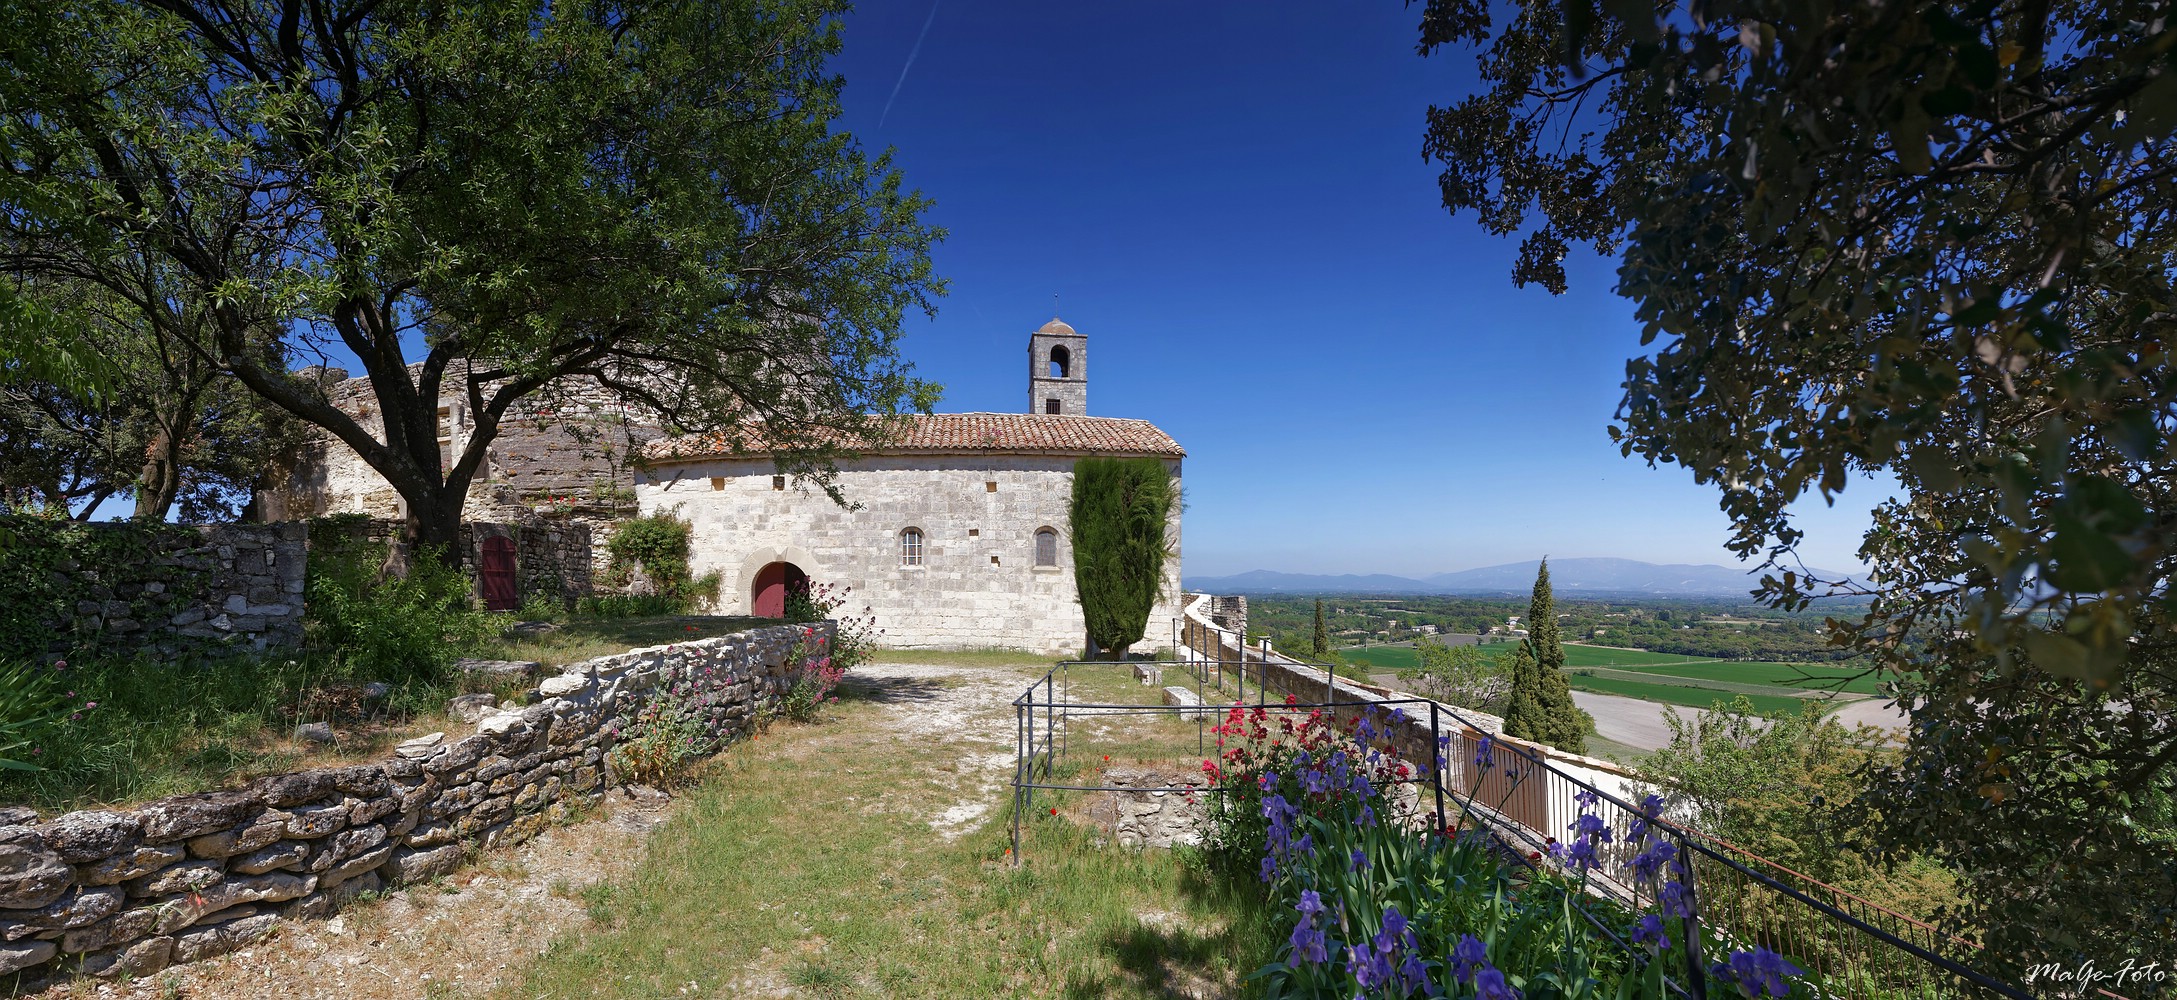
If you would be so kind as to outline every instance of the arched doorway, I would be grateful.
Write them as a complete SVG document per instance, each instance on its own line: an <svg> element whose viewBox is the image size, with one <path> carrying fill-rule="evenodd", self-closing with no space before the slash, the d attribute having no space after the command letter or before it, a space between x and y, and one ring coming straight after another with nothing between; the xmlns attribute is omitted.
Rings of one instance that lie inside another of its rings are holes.
<svg viewBox="0 0 2177 1000"><path fill-rule="evenodd" d="M507 537L495 535L485 538L482 545L479 578L483 602L486 608L493 611L509 611L518 608L520 603L517 581L516 545Z"/></svg>
<svg viewBox="0 0 2177 1000"><path fill-rule="evenodd" d="M791 588L808 586L808 577L799 567L789 562L779 561L764 565L755 576L752 591L752 614L757 617L779 618L784 616L786 595Z"/></svg>

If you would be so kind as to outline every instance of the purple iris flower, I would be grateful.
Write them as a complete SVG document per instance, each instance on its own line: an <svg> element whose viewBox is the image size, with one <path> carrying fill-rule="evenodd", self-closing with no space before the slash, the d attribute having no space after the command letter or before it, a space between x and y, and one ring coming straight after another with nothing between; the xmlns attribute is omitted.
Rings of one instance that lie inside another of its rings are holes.
<svg viewBox="0 0 2177 1000"><path fill-rule="evenodd" d="M1628 862L1627 868L1635 882L1639 884L1654 885L1661 876L1664 869L1675 859L1677 852L1675 845L1668 841L1655 841Z"/></svg>
<svg viewBox="0 0 2177 1000"><path fill-rule="evenodd" d="M1644 916L1633 929L1632 937L1634 944L1645 947L1652 953L1670 948L1672 943L1666 933L1662 918L1658 915L1650 913Z"/></svg>
<svg viewBox="0 0 2177 1000"><path fill-rule="evenodd" d="M1478 769L1487 770L1494 766L1494 750L1495 746L1493 737L1485 735L1477 742L1473 762Z"/></svg>
<svg viewBox="0 0 2177 1000"><path fill-rule="evenodd" d="M1785 997L1790 991L1790 985L1786 980L1803 976L1805 972L1777 953L1761 947L1747 951L1736 951L1731 954L1728 961L1715 963L1710 970L1712 976L1732 982L1748 997Z"/></svg>
<svg viewBox="0 0 2177 1000"><path fill-rule="evenodd" d="M1693 893L1687 886L1677 881L1669 881L1664 884L1658 892L1658 902L1663 914L1673 917L1689 917L1693 911Z"/></svg>
<svg viewBox="0 0 2177 1000"><path fill-rule="evenodd" d="M1369 867L1369 862L1365 850L1356 848L1351 851L1349 862L1349 872L1366 871Z"/></svg>
<svg viewBox="0 0 2177 1000"><path fill-rule="evenodd" d="M1327 941L1317 919L1323 910L1319 894L1314 890L1304 890L1296 907L1301 916L1289 940L1295 961L1305 963L1321 963L1328 960Z"/></svg>
<svg viewBox="0 0 2177 1000"><path fill-rule="evenodd" d="M1508 984L1500 970L1490 966L1485 966L1476 974L1477 1000L1519 1000L1521 995L1519 991Z"/></svg>
<svg viewBox="0 0 2177 1000"><path fill-rule="evenodd" d="M1453 950L1453 972L1455 979L1463 983L1471 983L1477 970L1488 965L1486 946L1481 940L1469 934L1463 934Z"/></svg>

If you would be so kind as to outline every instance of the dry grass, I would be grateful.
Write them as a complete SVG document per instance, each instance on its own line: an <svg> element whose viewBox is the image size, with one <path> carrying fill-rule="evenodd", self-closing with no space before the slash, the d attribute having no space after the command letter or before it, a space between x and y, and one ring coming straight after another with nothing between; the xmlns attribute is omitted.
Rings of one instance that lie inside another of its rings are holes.
<svg viewBox="0 0 2177 1000"><path fill-rule="evenodd" d="M1038 797L1019 868L1006 858L1014 725L1011 700L1039 670L975 667L878 666L851 678L850 699L823 725L772 729L749 753L732 755L652 841L645 862L599 907L607 927L560 941L502 997L987 996L1167 997L1237 995L1244 972L1260 965L1255 908L1177 853L1105 846L1099 833L1047 812L1071 806L1065 795ZM1179 732L1187 745L1165 753L1192 754L1192 725Z"/></svg>
<svg viewBox="0 0 2177 1000"><path fill-rule="evenodd" d="M507 638L495 646L488 655L493 658L540 661L548 666L559 666L639 648L720 636L764 626L780 624L782 620L736 616L694 615L620 618L575 618L557 623L554 630L534 636Z"/></svg>

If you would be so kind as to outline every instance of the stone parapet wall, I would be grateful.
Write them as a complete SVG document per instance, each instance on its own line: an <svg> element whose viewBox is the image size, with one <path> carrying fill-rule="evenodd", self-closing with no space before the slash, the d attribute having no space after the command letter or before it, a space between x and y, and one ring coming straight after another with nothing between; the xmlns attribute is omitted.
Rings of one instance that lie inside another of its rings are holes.
<svg viewBox="0 0 2177 1000"><path fill-rule="evenodd" d="M790 652L805 635L830 641L832 624L773 626L706 640L610 655L571 666L538 685L526 707L489 714L464 738L437 734L410 741L378 763L315 769L263 779L241 789L173 797L128 809L73 812L40 823L29 809L0 809L0 973L29 981L76 972L105 977L150 975L167 966L222 954L262 937L281 921L326 916L363 893L440 876L458 868L479 848L521 842L601 796L612 779L609 755L635 710L671 690L698 713L707 734L723 738L742 733L772 710L797 676Z"/></svg>
<svg viewBox="0 0 2177 1000"><path fill-rule="evenodd" d="M37 616L49 653L75 649L172 651L229 644L256 649L290 647L301 642L307 545L303 526L296 524L240 524L197 527L123 522L52 525L16 520L7 530L23 536L17 552L0 551L0 572L36 575L37 593L17 593L0 583L0 599L17 605L10 612ZM8 650L17 656L34 650Z"/></svg>

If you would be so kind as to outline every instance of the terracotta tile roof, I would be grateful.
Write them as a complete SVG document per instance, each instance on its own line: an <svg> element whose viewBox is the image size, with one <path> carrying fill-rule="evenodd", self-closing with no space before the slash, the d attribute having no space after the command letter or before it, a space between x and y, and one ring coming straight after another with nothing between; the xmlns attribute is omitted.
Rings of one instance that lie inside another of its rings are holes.
<svg viewBox="0 0 2177 1000"><path fill-rule="evenodd" d="M900 418L892 440L878 447L834 437L839 446L867 454L1016 454L1149 456L1179 458L1186 453L1171 437L1151 423L1137 419L1063 415L983 413L909 415ZM743 449L736 453L726 433L698 434L654 441L644 447L643 456L652 463L662 464L723 456L760 456L770 454L758 424L743 436Z"/></svg>

